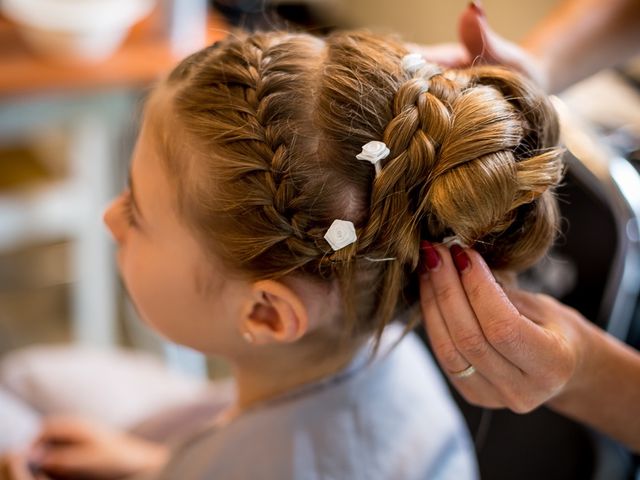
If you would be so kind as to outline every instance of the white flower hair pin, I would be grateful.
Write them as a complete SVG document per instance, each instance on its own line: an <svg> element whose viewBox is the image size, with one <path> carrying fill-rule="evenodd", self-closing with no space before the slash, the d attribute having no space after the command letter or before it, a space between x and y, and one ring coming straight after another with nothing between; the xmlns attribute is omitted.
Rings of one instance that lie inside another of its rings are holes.
<svg viewBox="0 0 640 480"><path fill-rule="evenodd" d="M411 53L406 55L402 59L402 68L410 75L412 75L419 70L423 69L428 65L428 69L421 73L423 78L427 80L434 76L443 73L439 66L424 59L422 55L418 53Z"/></svg>
<svg viewBox="0 0 640 480"><path fill-rule="evenodd" d="M427 64L426 60L418 53L411 53L406 55L402 59L402 67L406 72L411 74L417 71Z"/></svg>
<svg viewBox="0 0 640 480"><path fill-rule="evenodd" d="M350 221L335 219L324 236L325 240L329 243L333 250L337 251L353 243L357 240L357 237L354 224Z"/></svg>
<svg viewBox="0 0 640 480"><path fill-rule="evenodd" d="M376 141L370 141L362 147L362 151L356 157L356 159L369 161L374 165L376 174L377 176L381 170L380 161L384 159L389 155L390 151L386 144L384 142Z"/></svg>

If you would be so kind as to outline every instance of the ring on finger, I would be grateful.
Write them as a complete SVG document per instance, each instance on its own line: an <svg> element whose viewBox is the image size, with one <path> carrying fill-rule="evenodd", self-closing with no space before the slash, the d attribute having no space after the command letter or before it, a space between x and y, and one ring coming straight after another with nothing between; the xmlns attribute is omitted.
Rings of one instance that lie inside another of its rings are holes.
<svg viewBox="0 0 640 480"><path fill-rule="evenodd" d="M475 367L473 365L469 365L468 367L462 370L455 372L450 372L450 375L456 378L465 378L470 376L474 374L476 371Z"/></svg>

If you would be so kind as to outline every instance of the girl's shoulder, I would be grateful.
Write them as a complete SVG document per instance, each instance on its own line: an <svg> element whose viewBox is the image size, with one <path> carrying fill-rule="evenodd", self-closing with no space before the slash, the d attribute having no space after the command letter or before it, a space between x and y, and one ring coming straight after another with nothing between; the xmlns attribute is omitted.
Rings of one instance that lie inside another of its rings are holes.
<svg viewBox="0 0 640 480"><path fill-rule="evenodd" d="M447 386L421 340L412 332L403 337L403 326L395 324L388 327L383 334L377 355L371 362L368 347L364 347L345 370L330 378L304 387L241 415L224 427L203 432L182 447L168 468L184 479L229 478L294 479L298 478L403 479L434 478L432 473L443 465L457 463L456 476L439 478L475 478L475 465L471 445L463 421L448 392Z"/></svg>

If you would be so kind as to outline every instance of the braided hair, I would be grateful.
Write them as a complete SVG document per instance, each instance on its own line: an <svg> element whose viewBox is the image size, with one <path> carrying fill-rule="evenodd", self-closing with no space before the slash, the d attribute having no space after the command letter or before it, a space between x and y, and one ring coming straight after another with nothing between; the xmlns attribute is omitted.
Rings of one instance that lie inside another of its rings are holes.
<svg viewBox="0 0 640 480"><path fill-rule="evenodd" d="M432 64L408 73L400 61L408 52L401 41L361 31L334 33L325 38L286 32L238 34L192 55L175 68L164 84L171 90L171 121L165 120L166 160L178 185L179 203L186 219L207 249L235 274L254 280L296 275L315 282L338 283L343 303L340 321L344 332L354 335L381 330L394 317L414 305L420 238L437 241L453 233L480 251L492 268L521 269L530 266L546 252L554 237L558 223L553 188L560 181L562 168L556 116L547 98L522 76L503 68L483 66L459 70L435 71ZM356 242L335 252L322 237L336 217L353 222L359 235ZM372 140L383 140L391 150L378 176L370 163L354 159L364 144ZM175 146L175 137L185 141Z"/></svg>

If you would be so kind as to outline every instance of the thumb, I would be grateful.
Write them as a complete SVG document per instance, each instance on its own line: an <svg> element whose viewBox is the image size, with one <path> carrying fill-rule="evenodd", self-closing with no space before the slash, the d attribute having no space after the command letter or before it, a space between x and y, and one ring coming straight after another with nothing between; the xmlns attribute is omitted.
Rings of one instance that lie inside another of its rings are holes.
<svg viewBox="0 0 640 480"><path fill-rule="evenodd" d="M81 448L67 447L50 449L43 454L36 465L44 472L52 475L67 476L71 474L79 474L82 470L83 461L86 462L86 450Z"/></svg>
<svg viewBox="0 0 640 480"><path fill-rule="evenodd" d="M542 295L529 292L514 288L513 289L509 288L504 290L511 302L522 315L537 324L542 325L545 323L545 317L547 313Z"/></svg>
<svg viewBox="0 0 640 480"><path fill-rule="evenodd" d="M43 419L41 430L39 437L41 440L48 441L55 443L71 443L84 441L93 438L97 430L97 428L86 420L78 417L68 416L54 416Z"/></svg>
<svg viewBox="0 0 640 480"><path fill-rule="evenodd" d="M495 63L502 64L511 62L509 51L512 44L497 34L490 28L483 9L476 2L472 2L460 15L458 28L460 41L465 47L469 53L472 59L480 59L487 63Z"/></svg>
<svg viewBox="0 0 640 480"><path fill-rule="evenodd" d="M562 317L567 316L566 312L568 308L553 298L545 294L528 292L517 289L507 289L505 292L512 303L521 314L536 324L547 329L560 321Z"/></svg>
<svg viewBox="0 0 640 480"><path fill-rule="evenodd" d="M29 449L29 460L38 464L43 454L51 447L67 447L82 444L91 440L89 428L84 422L74 418L68 417L50 417L44 419L39 434L32 442Z"/></svg>
<svg viewBox="0 0 640 480"><path fill-rule="evenodd" d="M30 470L27 460L22 454L10 453L0 459L0 479L5 480L39 480L43 478L38 474L33 474Z"/></svg>
<svg viewBox="0 0 640 480"><path fill-rule="evenodd" d="M459 19L458 32L461 43L468 52L471 63L485 63L503 65L514 69L527 76L544 89L548 88L548 75L542 59L536 57L517 44L506 39L498 34L490 27L483 10L475 0L462 13Z"/></svg>

